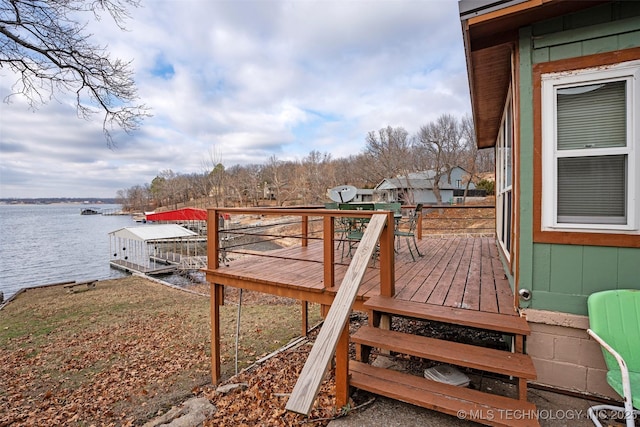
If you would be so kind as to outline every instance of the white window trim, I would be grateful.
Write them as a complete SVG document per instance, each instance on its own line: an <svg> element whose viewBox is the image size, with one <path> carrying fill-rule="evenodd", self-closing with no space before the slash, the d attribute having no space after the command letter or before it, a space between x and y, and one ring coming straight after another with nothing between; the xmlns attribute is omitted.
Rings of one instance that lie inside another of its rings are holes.
<svg viewBox="0 0 640 427"><path fill-rule="evenodd" d="M514 244L513 239L513 231L511 227L512 217L514 215L513 196L513 163L508 168L507 161L513 162L514 138L514 112L513 101L510 88L508 92L507 99L503 109L498 135L496 143L496 235L499 243L507 260L511 261L511 253ZM511 242L509 251L502 237L502 230L505 225L505 221L509 223L510 242ZM511 217L503 217L506 194L511 192ZM511 136L510 154L508 160L505 154L505 132L510 132ZM511 169L511 183L506 185L507 178L504 172ZM507 114L510 113L510 119L507 124Z"/></svg>
<svg viewBox="0 0 640 427"><path fill-rule="evenodd" d="M542 229L546 231L563 231L607 233L640 234L639 218L640 214L640 99L640 59L605 67L598 67L568 72L549 73L541 76L542 88ZM628 154L627 223L619 225L613 224L582 224L558 223L556 197L557 158L579 155L584 156L597 153L601 155ZM572 150L563 150L560 156L556 146L556 88L578 84L597 83L626 79L628 83L627 92L627 147Z"/></svg>

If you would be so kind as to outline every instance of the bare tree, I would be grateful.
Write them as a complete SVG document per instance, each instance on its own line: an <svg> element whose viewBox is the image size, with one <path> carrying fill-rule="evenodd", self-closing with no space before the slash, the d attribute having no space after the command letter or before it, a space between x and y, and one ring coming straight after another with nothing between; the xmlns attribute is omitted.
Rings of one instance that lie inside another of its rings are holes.
<svg viewBox="0 0 640 427"><path fill-rule="evenodd" d="M405 174L411 169L410 165L411 157L411 145L408 132L402 127L393 128L390 126L380 129L377 133L372 131L367 134L364 155L369 161L363 164L367 169L367 174L373 181L378 182L385 178L392 177L401 174Z"/></svg>
<svg viewBox="0 0 640 427"><path fill-rule="evenodd" d="M325 194L328 188L335 186L334 169L332 166L331 155L327 153L323 154L316 150L312 150L307 157L303 159L300 169L301 173L305 180L302 204L308 203L315 204L322 202L325 198Z"/></svg>
<svg viewBox="0 0 640 427"><path fill-rule="evenodd" d="M470 185L478 176L478 151L474 125L470 115L465 115L461 121L461 136L464 142L465 146L464 152L462 153L460 166L468 173L468 177L465 183L465 188L463 198L463 203L466 203L466 199Z"/></svg>
<svg viewBox="0 0 640 427"><path fill-rule="evenodd" d="M180 193L180 184L177 178L180 176L170 169L161 171L157 178L159 178L159 183L161 183L160 190L160 198L162 206L168 206L173 205L173 209L177 209L177 205L182 197Z"/></svg>
<svg viewBox="0 0 640 427"><path fill-rule="evenodd" d="M495 168L495 150L492 146L492 148L487 148L478 150L478 160L477 158L479 172L494 172Z"/></svg>
<svg viewBox="0 0 640 427"><path fill-rule="evenodd" d="M422 168L425 170L429 169L435 171L432 179L433 191L438 203L442 204L442 198L439 185L442 178L446 177L450 180L450 172L454 167L459 165L461 155L464 151L465 147L465 142L462 137L461 127L459 122L454 116L447 114L443 114L435 121L421 127L416 136L415 140L417 157L422 160Z"/></svg>
<svg viewBox="0 0 640 427"><path fill-rule="evenodd" d="M108 146L114 145L111 133L116 126L128 133L139 128L142 118L149 116L147 106L137 105L138 97L130 62L111 58L106 48L93 43L84 23L77 22L83 13L90 13L94 19L100 19L103 13L108 13L120 28L124 30L124 21L129 18L127 7L139 7L139 0L0 0L0 68L7 68L18 76L12 88L12 93L5 99L8 103L13 95L23 95L34 109L56 97L57 93L71 93L75 95L78 115L86 119L100 111L104 113L103 130Z"/></svg>
<svg viewBox="0 0 640 427"><path fill-rule="evenodd" d="M221 155L215 146L209 149L208 157L209 158L203 161L204 177L206 178L201 182L205 185L201 190L204 196L213 198L215 207L224 206L227 194L227 184L226 186L227 176Z"/></svg>
<svg viewBox="0 0 640 427"><path fill-rule="evenodd" d="M264 196L264 165L251 164L244 166L236 165L229 168L227 172L228 178L228 184L233 201L238 203L242 206L258 206L260 201Z"/></svg>
<svg viewBox="0 0 640 427"><path fill-rule="evenodd" d="M278 160L274 154L269 159L264 169L266 180L275 199L280 206L284 206L288 202L295 200L300 195L302 182L296 178L297 164L294 162Z"/></svg>
<svg viewBox="0 0 640 427"><path fill-rule="evenodd" d="M151 193L149 186L136 185L127 189L117 191L117 201L121 204L124 211L131 212L144 212L149 206Z"/></svg>

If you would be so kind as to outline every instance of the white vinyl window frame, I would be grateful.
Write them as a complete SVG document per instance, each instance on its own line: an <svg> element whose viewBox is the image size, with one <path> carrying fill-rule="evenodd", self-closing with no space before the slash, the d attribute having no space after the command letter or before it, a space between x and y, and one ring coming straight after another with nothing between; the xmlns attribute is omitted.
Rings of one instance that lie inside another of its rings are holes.
<svg viewBox="0 0 640 427"><path fill-rule="evenodd" d="M564 231L587 232L639 234L640 198L640 143L639 139L640 129L640 61L632 61L605 67L599 67L567 72L548 73L541 76L542 98L542 229L546 231ZM558 217L558 159L597 157L599 156L626 156L626 171L625 214L621 223L611 223L579 221L560 221ZM625 81L626 107L626 146L593 148L588 144L578 149L558 149L557 108L557 90Z"/></svg>
<svg viewBox="0 0 640 427"><path fill-rule="evenodd" d="M512 216L514 215L513 200L513 146L514 142L513 113L513 108L511 90L509 90L506 103L504 107L497 139L496 144L496 230L499 243L507 260L511 260L511 252L513 247L512 234Z"/></svg>

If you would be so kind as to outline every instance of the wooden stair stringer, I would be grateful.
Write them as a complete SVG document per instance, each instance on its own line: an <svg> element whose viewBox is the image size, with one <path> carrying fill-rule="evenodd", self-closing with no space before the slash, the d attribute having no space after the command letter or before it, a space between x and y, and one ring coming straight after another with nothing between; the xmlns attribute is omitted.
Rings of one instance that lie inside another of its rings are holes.
<svg viewBox="0 0 640 427"><path fill-rule="evenodd" d="M538 420L530 419L536 415L536 406L527 400L527 380L533 380L537 377L531 357L523 353L524 338L531 333L526 319L514 314L486 312L403 300L377 295L368 299L363 305L369 313L369 326L363 326L350 338L356 345L356 359L350 366L350 385L398 400L453 415L460 410L465 411L465 415L474 414L474 421L488 425L513 426L539 426ZM432 381L425 378L367 365L371 348L415 356L425 359L513 377L517 380L518 396L513 398ZM513 352L398 332L378 327L382 315L394 315L492 331L513 336L516 344ZM515 419L519 414L521 419Z"/></svg>

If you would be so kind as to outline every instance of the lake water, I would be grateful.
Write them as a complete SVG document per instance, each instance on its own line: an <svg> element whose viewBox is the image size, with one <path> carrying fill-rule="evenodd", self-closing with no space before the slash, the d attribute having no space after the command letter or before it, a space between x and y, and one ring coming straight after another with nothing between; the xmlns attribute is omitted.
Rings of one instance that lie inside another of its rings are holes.
<svg viewBox="0 0 640 427"><path fill-rule="evenodd" d="M52 204L50 205L0 205L0 289L6 299L22 288L65 281L99 279L122 277L125 273L109 267L110 253L108 233L124 227L137 225L130 216L80 215L82 207L94 207L75 204ZM118 205L96 205L100 210L117 209Z"/></svg>

